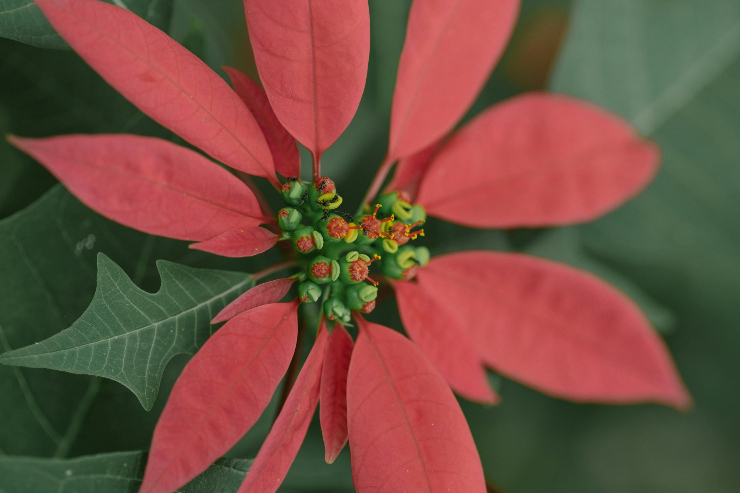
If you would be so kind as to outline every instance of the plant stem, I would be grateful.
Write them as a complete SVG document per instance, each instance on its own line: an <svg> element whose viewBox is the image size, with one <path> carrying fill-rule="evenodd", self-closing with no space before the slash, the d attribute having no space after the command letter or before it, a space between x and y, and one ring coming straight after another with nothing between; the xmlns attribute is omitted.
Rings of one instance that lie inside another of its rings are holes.
<svg viewBox="0 0 740 493"><path fill-rule="evenodd" d="M394 162L387 156L379 167L373 180L360 206L360 211L366 205L370 203L371 199L377 195Z"/></svg>
<svg viewBox="0 0 740 493"><path fill-rule="evenodd" d="M313 181L314 183L318 182L318 181L321 176L321 171L320 160L321 156L317 153L318 154L310 153L312 154L313 166Z"/></svg>
<svg viewBox="0 0 740 493"><path fill-rule="evenodd" d="M257 272L253 275L253 280L257 281L276 272L293 266L297 264L297 260L287 260L264 269Z"/></svg>

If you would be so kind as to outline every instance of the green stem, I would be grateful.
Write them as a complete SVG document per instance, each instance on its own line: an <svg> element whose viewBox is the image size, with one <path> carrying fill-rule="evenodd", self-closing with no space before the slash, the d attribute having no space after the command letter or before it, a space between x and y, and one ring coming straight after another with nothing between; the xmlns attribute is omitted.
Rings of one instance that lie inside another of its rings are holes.
<svg viewBox="0 0 740 493"><path fill-rule="evenodd" d="M257 272L252 276L255 281L257 281L274 273L281 270L297 265L297 260L286 260Z"/></svg>

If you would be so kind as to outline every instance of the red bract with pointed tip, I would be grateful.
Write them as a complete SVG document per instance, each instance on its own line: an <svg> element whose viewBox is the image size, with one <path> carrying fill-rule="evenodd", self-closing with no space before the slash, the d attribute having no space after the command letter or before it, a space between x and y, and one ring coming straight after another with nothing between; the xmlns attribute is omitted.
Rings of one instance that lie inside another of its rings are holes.
<svg viewBox="0 0 740 493"><path fill-rule="evenodd" d="M519 9L519 0L440 0L436 1L415 1L410 11L406 38L399 65L391 117L389 156L392 160L416 153L436 141L452 128L472 104L504 50L514 26Z"/></svg>
<svg viewBox="0 0 740 493"><path fill-rule="evenodd" d="M358 217L339 210L338 184L321 175L320 157L349 124L359 104L368 68L369 34L368 0L245 0L245 10L257 65L265 91L238 70L226 68L236 93L206 65L166 35L124 9L94 0L35 0L56 30L103 78L152 118L226 165L272 181L287 204L274 219L262 214L254 193L226 170L191 150L157 139L123 135L73 136L38 139L10 138L13 144L42 163L87 205L112 219L149 233L197 242L191 247L226 256L250 256L272 247L279 239L290 240L293 258L255 274L255 280L299 264L303 271L252 288L221 311L212 322L228 321L196 354L177 381L156 427L141 492L169 493L184 485L225 452L255 423L287 370L285 404L240 491L276 492L296 455L319 399L326 462L333 462L349 439L354 481L358 491L484 492L485 485L476 447L452 390L465 398L490 404L499 402L486 374L488 368L554 396L577 401L615 403L656 402L683 409L692 403L666 347L634 303L592 275L564 265L516 253L468 252L429 258L429 250L410 242L424 236L425 213L466 226L503 228L563 225L591 220L618 206L642 190L658 171L659 151L619 117L571 97L543 94L523 95L486 110L457 131L449 133L468 109L504 50L519 11L519 0L414 0L393 98L388 154L370 187ZM291 390L300 355L293 355L297 337L297 303L279 304L296 278L301 302L321 302L321 323L315 344ZM411 339L360 317L375 308L377 289L368 284L371 266L389 278L397 296L401 318ZM313 183L300 182L296 138L313 153ZM371 205L398 159L396 173L374 211ZM342 324L350 323L353 310L360 330L355 345ZM278 184L274 168L289 180ZM267 223L281 235L259 227Z"/></svg>
<svg viewBox="0 0 740 493"><path fill-rule="evenodd" d="M296 141L282 125L275 114L264 91L259 85L246 75L231 67L222 67L229 77L236 92L254 116L262 131L272 154L276 171L285 177L298 177L300 173L300 154Z"/></svg>
<svg viewBox="0 0 740 493"><path fill-rule="evenodd" d="M398 333L382 326L366 322L358 315L359 334L352 356L347 386L348 424L354 483L358 492L373 491L485 492L486 488L481 465L473 439L462 411L445 381L416 346Z"/></svg>
<svg viewBox="0 0 740 493"><path fill-rule="evenodd" d="M325 461L330 464L334 462L348 440L346 395L347 391L347 376L353 349L353 342L351 337L341 325L337 325L330 335L321 377L320 402L320 416L321 426L325 447Z"/></svg>
<svg viewBox="0 0 740 493"><path fill-rule="evenodd" d="M279 239L280 236L264 228L235 228L224 232L217 236L202 242L191 244L190 248L196 249L228 257L249 257L262 253L275 245Z"/></svg>
<svg viewBox="0 0 740 493"><path fill-rule="evenodd" d="M76 135L43 139L9 138L11 143L45 165L68 189L87 205L110 219L151 234L186 240L207 240L233 227L261 230L256 226L266 221L252 192L230 173L195 152L160 139L121 134L117 135Z"/></svg>
<svg viewBox="0 0 740 493"><path fill-rule="evenodd" d="M417 198L430 215L469 226L490 228L535 227L570 224L591 220L620 205L643 189L655 176L659 159L657 146L640 138L633 129L620 119L596 107L567 97L542 94L528 94L490 108L457 132L432 159L424 174ZM459 169L464 162L464 173Z"/></svg>
<svg viewBox="0 0 740 493"><path fill-rule="evenodd" d="M297 0L289 2L277 2L273 0L244 0L248 30L260 76L275 113L288 131L313 153L317 163L322 154L346 128L357 110L365 85L370 46L369 8L367 0Z"/></svg>
<svg viewBox="0 0 740 493"><path fill-rule="evenodd" d="M225 453L251 428L267 405L274 391L287 369L296 344L297 324L296 314L298 303L264 305L243 313L230 321L209 339L185 368L175 385L155 429L145 475L140 491L148 493L169 493L184 485L207 468L215 460Z"/></svg>
<svg viewBox="0 0 740 493"><path fill-rule="evenodd" d="M232 167L276 182L273 163L268 147L256 121L231 88L204 63L164 33L125 9L96 0L34 0L57 31L78 54L109 83L143 112L184 139Z"/></svg>
<svg viewBox="0 0 740 493"><path fill-rule="evenodd" d="M244 293L230 303L215 316L211 322L213 324L223 322L232 318L241 313L266 304L275 303L279 302L288 292L295 279L287 278L265 282L254 287Z"/></svg>
<svg viewBox="0 0 740 493"><path fill-rule="evenodd" d="M246 478L237 493L276 491L275 490L280 486L302 443L319 399L320 381L328 334L326 324L322 321L313 347L295 382L281 411L254 461Z"/></svg>

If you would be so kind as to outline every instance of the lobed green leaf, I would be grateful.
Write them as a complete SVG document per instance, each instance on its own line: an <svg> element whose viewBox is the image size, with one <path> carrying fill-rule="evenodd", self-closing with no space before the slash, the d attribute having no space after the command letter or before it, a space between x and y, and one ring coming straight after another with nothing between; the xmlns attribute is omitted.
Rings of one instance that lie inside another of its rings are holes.
<svg viewBox="0 0 740 493"><path fill-rule="evenodd" d="M232 300L254 284L252 277L246 274L222 271L196 269L165 261L157 261L157 267L162 280L161 289L155 294L147 293L136 286L120 267L102 253L98 253L97 287L93 300L82 316L67 329L41 342L0 355L0 363L35 368L45 368L109 378L120 382L135 393L144 408L151 409L157 394L165 366L177 354L194 354L212 333L211 319Z"/></svg>
<svg viewBox="0 0 740 493"><path fill-rule="evenodd" d="M65 460L21 457L0 457L0 491L23 493L56 493L64 491L79 493L103 492L108 493L136 493L142 480L147 453L142 452L118 452ZM203 473L177 492L188 493L235 492L252 464L252 460L223 458L218 460Z"/></svg>

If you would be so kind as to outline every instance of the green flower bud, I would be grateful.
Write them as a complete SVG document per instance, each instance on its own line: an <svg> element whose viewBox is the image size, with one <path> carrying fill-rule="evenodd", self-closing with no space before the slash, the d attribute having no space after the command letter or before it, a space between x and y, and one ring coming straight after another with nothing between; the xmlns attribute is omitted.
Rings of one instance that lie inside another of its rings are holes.
<svg viewBox="0 0 740 493"><path fill-rule="evenodd" d="M330 214L325 221L320 220L317 225L319 230L322 234L327 242L332 243L338 242L346 238L347 234L350 232L348 223L341 217L335 214Z"/></svg>
<svg viewBox="0 0 740 493"><path fill-rule="evenodd" d="M343 320L350 311L346 307L339 299L332 297L325 302L323 306L324 313L328 320Z"/></svg>
<svg viewBox="0 0 740 493"><path fill-rule="evenodd" d="M333 273L332 271L334 262L330 259L324 256L318 255L309 262L306 270L309 279L319 284L324 284L332 281Z"/></svg>
<svg viewBox="0 0 740 493"><path fill-rule="evenodd" d="M338 261L341 269L339 279L346 284L352 284L361 282L368 278L369 270L368 266L372 261L368 256L355 251L351 251Z"/></svg>
<svg viewBox="0 0 740 493"><path fill-rule="evenodd" d="M418 265L419 263L416 257L416 249L410 246L406 246L399 249L395 257L396 263L401 269L406 269Z"/></svg>
<svg viewBox="0 0 740 493"><path fill-rule="evenodd" d="M296 206L302 204L304 195L307 189L306 185L299 181L288 181L282 185L281 194L283 199L287 204Z"/></svg>
<svg viewBox="0 0 740 493"><path fill-rule="evenodd" d="M317 202L323 196L325 201L327 199L326 194L336 194L336 188L334 183L330 178L322 177L315 182L308 186L308 198L312 208L316 209L320 208Z"/></svg>
<svg viewBox="0 0 740 493"><path fill-rule="evenodd" d="M372 285L364 283L349 286L346 288L345 293L346 303L349 308L353 310L361 311L366 303L375 300L377 296L378 288Z"/></svg>
<svg viewBox="0 0 740 493"><path fill-rule="evenodd" d="M278 214L278 223L280 228L284 231L293 231L301 225L302 218L302 214L296 209L287 207L280 210Z"/></svg>
<svg viewBox="0 0 740 493"><path fill-rule="evenodd" d="M299 298L301 302L306 303L316 302L320 298L322 293L322 289L315 283L311 281L306 281L298 284L298 290Z"/></svg>
<svg viewBox="0 0 740 493"><path fill-rule="evenodd" d="M423 266L427 265L430 259L430 253L427 247L415 247L415 257L419 265L419 266Z"/></svg>
<svg viewBox="0 0 740 493"><path fill-rule="evenodd" d="M306 254L312 252L316 247L316 243L313 234L315 231L312 227L308 226L297 228L292 236L292 241L295 249L301 253Z"/></svg>
<svg viewBox="0 0 740 493"><path fill-rule="evenodd" d="M417 204L412 206L410 213L411 215L409 219L404 219L404 223L410 224L415 223L419 221L426 222L426 212L423 206Z"/></svg>

